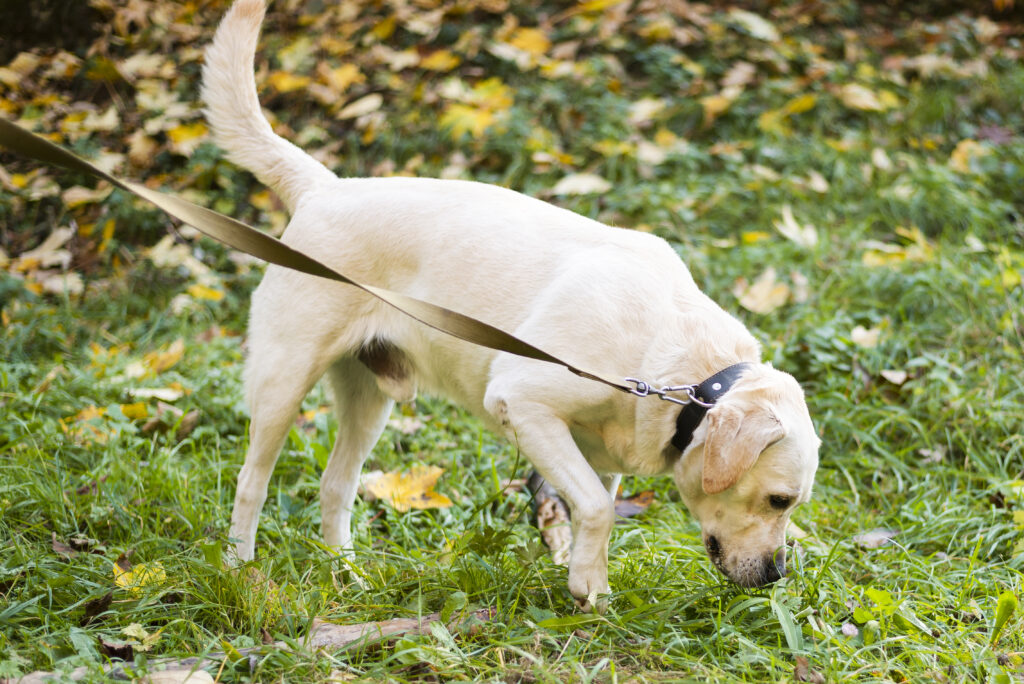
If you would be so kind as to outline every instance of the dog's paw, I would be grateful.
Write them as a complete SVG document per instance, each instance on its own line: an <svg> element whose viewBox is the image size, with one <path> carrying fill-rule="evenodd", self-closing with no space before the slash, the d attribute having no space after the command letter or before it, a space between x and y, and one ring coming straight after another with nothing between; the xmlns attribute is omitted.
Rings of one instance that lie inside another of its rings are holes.
<svg viewBox="0 0 1024 684"><path fill-rule="evenodd" d="M607 566L592 566L588 567L570 566L569 588L578 607L585 612L595 611L600 614L604 614L608 606L608 595L610 591L607 579Z"/></svg>

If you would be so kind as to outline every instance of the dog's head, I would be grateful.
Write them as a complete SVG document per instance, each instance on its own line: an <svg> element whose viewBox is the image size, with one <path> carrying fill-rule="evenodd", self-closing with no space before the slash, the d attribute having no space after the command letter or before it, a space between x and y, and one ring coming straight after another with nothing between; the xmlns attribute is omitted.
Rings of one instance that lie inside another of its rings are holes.
<svg viewBox="0 0 1024 684"><path fill-rule="evenodd" d="M785 532L793 507L809 499L817 466L819 443L800 386L791 376L767 366L758 366L745 375L708 411L693 440L675 466L675 479L687 507L701 524L705 548L716 567L737 584L748 587L769 584L785 574Z"/></svg>

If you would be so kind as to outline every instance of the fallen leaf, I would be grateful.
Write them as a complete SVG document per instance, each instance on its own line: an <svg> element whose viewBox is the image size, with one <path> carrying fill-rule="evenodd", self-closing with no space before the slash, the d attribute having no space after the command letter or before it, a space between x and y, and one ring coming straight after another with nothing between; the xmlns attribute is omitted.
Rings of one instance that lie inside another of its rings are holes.
<svg viewBox="0 0 1024 684"><path fill-rule="evenodd" d="M169 148L177 154L184 156L191 156L202 142L208 138L209 131L205 123L200 120L192 123L180 124L168 130Z"/></svg>
<svg viewBox="0 0 1024 684"><path fill-rule="evenodd" d="M569 509L551 485L546 482L535 470L527 481L527 488L533 493L536 524L543 540L551 552L552 561L557 565L567 566L570 560L572 543L572 530Z"/></svg>
<svg viewBox="0 0 1024 684"><path fill-rule="evenodd" d="M655 492L652 490L647 490L638 493L629 498L624 499L620 498L616 498L615 503L615 511L618 516L623 517L633 517L646 511L655 500Z"/></svg>
<svg viewBox="0 0 1024 684"><path fill-rule="evenodd" d="M452 503L449 498L436 492L433 488L439 478L444 472L444 468L416 464L407 472L394 471L385 473L371 482L365 482L366 489L378 498L387 502L399 511L407 511L412 508L423 509L450 507Z"/></svg>
<svg viewBox="0 0 1024 684"><path fill-rule="evenodd" d="M741 25L748 33L754 37L764 41L773 42L780 40L780 34L773 24L759 15L753 13L739 8L732 8L729 12L729 17L734 21Z"/></svg>
<svg viewBox="0 0 1024 684"><path fill-rule="evenodd" d="M768 267L753 283L748 284L745 278L739 278L734 285L733 293L739 300L741 306L754 313L767 314L786 304L790 297L790 289L788 285L778 281L776 272L773 267Z"/></svg>
<svg viewBox="0 0 1024 684"><path fill-rule="evenodd" d="M356 118L372 113L380 109L383 105L384 101L382 95L378 93L372 93L356 100L348 104L337 114L337 118L344 120Z"/></svg>
<svg viewBox="0 0 1024 684"><path fill-rule="evenodd" d="M111 638L105 635L100 635L100 645L103 653L112 660L128 661L134 657L134 652L131 644L127 641Z"/></svg>
<svg viewBox="0 0 1024 684"><path fill-rule="evenodd" d="M841 87L839 91L839 98L847 107L863 111L870 111L881 112L893 106L889 98L881 96L865 86L854 83L850 83Z"/></svg>
<svg viewBox="0 0 1024 684"><path fill-rule="evenodd" d="M116 563L112 566L115 584L135 596L141 595L144 589L152 585L163 585L166 581L166 573L161 563L156 560L149 563L138 563L128 569L123 568L123 564Z"/></svg>
<svg viewBox="0 0 1024 684"><path fill-rule="evenodd" d="M121 630L122 634L130 638L128 642L135 651L150 651L160 637L160 632L150 633L146 630L138 623L132 623Z"/></svg>
<svg viewBox="0 0 1024 684"><path fill-rule="evenodd" d="M71 559L79 553L70 546L62 541L58 541L56 532L51 532L51 547L54 552Z"/></svg>
<svg viewBox="0 0 1024 684"><path fill-rule="evenodd" d="M456 140L467 134L476 139L483 137L484 133L491 127L495 120L494 112L489 108L460 103L450 103L446 108L440 119L440 125L448 130L452 139Z"/></svg>
<svg viewBox="0 0 1024 684"><path fill-rule="evenodd" d="M224 292L201 284L196 283L189 286L187 289L188 294L197 299L212 301L218 301L222 300L224 296Z"/></svg>
<svg viewBox="0 0 1024 684"><path fill-rule="evenodd" d="M152 373L157 374L161 373L169 369L178 363L183 356L185 348L183 338L178 338L172 343L164 347L158 351L149 353L145 355L143 361Z"/></svg>
<svg viewBox="0 0 1024 684"><path fill-rule="evenodd" d="M851 333L851 340L858 346L865 348L873 348L878 346L881 333L881 328L874 328L868 329L859 325L854 327Z"/></svg>
<svg viewBox="0 0 1024 684"><path fill-rule="evenodd" d="M816 229L812 224L801 225L796 221L791 208L787 203L782 210L782 220L773 222L774 226L782 235L803 248L810 249L816 246L818 242L818 237Z"/></svg>
<svg viewBox="0 0 1024 684"><path fill-rule="evenodd" d="M819 672L811 668L806 658L798 655L795 660L794 673L794 681L811 682L815 684L822 684L826 681L823 675Z"/></svg>
<svg viewBox="0 0 1024 684"><path fill-rule="evenodd" d="M143 388L129 389L128 391L134 398L143 399L157 399L164 402L172 402L181 398L185 393L184 388L178 383L174 383L170 386L161 388Z"/></svg>
<svg viewBox="0 0 1024 684"><path fill-rule="evenodd" d="M549 191L554 195L580 195L605 193L611 189L611 183L596 174L588 173L574 173L564 177Z"/></svg>
<svg viewBox="0 0 1024 684"><path fill-rule="evenodd" d="M852 538L853 542L858 546L865 549L871 549L878 548L886 544L893 538L899 534L899 531L882 528L877 528L867 532L857 535Z"/></svg>
<svg viewBox="0 0 1024 684"><path fill-rule="evenodd" d="M965 174L971 172L971 162L976 159L986 156L990 151L988 148L974 140L970 139L964 139L958 143L951 154L949 164L957 172Z"/></svg>
<svg viewBox="0 0 1024 684"><path fill-rule="evenodd" d="M448 72L456 68L461 63L461 59L450 51L445 49L440 49L421 59L419 66L424 69L439 72Z"/></svg>
<svg viewBox="0 0 1024 684"><path fill-rule="evenodd" d="M270 73L267 77L267 83L279 93L285 93L307 89L312 81L310 77L296 74L289 71L280 70Z"/></svg>
<svg viewBox="0 0 1024 684"><path fill-rule="evenodd" d="M909 377L907 371L886 369L881 371L880 374L884 379L893 384L898 385L902 385Z"/></svg>
<svg viewBox="0 0 1024 684"><path fill-rule="evenodd" d="M175 433L175 441L180 442L189 436L199 424L200 413L198 409L193 409L184 415Z"/></svg>
<svg viewBox="0 0 1024 684"><path fill-rule="evenodd" d="M91 623L108 610L112 603L113 597L112 591L98 597L87 601L83 604L84 612L79 624L83 626Z"/></svg>
<svg viewBox="0 0 1024 684"><path fill-rule="evenodd" d="M148 408L144 402L136 402L129 404L121 404L120 407L121 412L128 418L132 420L139 420L148 417Z"/></svg>
<svg viewBox="0 0 1024 684"><path fill-rule="evenodd" d="M542 30L537 28L521 27L514 31L507 41L511 45L535 57L541 57L551 48L551 42Z"/></svg>

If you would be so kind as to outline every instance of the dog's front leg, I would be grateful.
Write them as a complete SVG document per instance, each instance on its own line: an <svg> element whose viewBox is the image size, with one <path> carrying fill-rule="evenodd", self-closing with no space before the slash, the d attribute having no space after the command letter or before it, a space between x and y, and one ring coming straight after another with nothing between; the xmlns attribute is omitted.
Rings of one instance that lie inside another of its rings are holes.
<svg viewBox="0 0 1024 684"><path fill-rule="evenodd" d="M497 418L540 473L567 503L571 509L573 529L573 543L569 568L569 589L583 610L605 612L608 598L597 596L609 593L607 561L609 539L615 516L613 501L601 479L586 460L572 438L567 424L542 403L498 397L489 392L485 403L489 412Z"/></svg>

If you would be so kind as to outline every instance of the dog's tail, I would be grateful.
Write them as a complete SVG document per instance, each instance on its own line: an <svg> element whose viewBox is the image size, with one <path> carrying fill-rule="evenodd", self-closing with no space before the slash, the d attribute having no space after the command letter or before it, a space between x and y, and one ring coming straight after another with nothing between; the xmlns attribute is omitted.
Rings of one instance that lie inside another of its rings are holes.
<svg viewBox="0 0 1024 684"><path fill-rule="evenodd" d="M202 79L202 97L206 104L206 115L218 144L228 152L228 158L253 172L261 181L275 190L290 210L294 210L303 194L315 187L335 179L334 175L321 164L295 145L275 134L260 108L253 71L254 58L261 25L265 12L265 0L236 0L220 23L212 43L206 51Z"/></svg>

